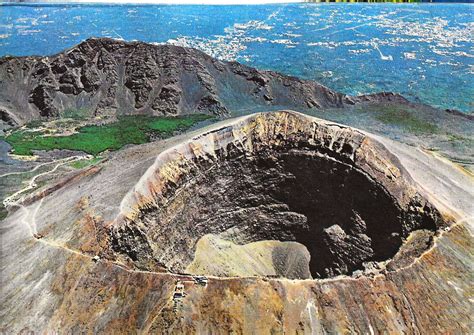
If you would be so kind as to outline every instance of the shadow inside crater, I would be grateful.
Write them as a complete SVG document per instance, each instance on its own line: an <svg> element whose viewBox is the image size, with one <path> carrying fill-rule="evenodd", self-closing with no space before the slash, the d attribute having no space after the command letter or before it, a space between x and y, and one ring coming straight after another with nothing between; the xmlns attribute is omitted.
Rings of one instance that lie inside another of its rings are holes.
<svg viewBox="0 0 474 335"><path fill-rule="evenodd" d="M147 242L152 243L153 248L140 250L133 255L138 262L145 252L151 253L154 260L172 272L183 273L196 257L196 244L204 235L212 234L223 240L239 245L260 241L292 241L304 245L309 253L309 274L302 257L293 253L295 248L286 248L281 245L273 248L269 267L271 274L257 270L242 274L236 268L235 259L226 263L218 270L200 274L227 276L237 273L241 275L275 275L290 278L325 278L352 273L364 269L364 263L387 260L395 255L410 232L420 229L435 231L437 226L430 207L421 208L416 199L412 199L413 204L404 210L384 187L350 162L303 148L264 148L254 155L244 155L237 149L204 171L199 171L189 179L184 187L179 185L164 207L142 212L134 223L138 226L151 227L146 237ZM211 256L218 262L240 256L222 253L222 257ZM293 264L290 271L284 270L292 261L302 265L299 271ZM121 245L128 243L126 237L122 238Z"/></svg>

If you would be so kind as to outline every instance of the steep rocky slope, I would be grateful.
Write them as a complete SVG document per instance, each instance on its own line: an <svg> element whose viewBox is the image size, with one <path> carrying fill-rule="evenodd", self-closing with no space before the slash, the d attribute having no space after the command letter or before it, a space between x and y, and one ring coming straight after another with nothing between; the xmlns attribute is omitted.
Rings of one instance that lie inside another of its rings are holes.
<svg viewBox="0 0 474 335"><path fill-rule="evenodd" d="M407 101L400 96L387 93L355 98L335 92L317 83L283 75L269 71L260 71L235 62L221 62L197 50L168 45L153 45L140 42L126 42L102 38L88 40L57 55L49 57L5 57L0 59L0 113L2 121L12 124L20 124L42 117L59 117L69 109L81 110L88 116L107 114L139 114L172 115L191 113L208 113L221 116L229 116L236 111L257 106L283 106L287 108L315 108L340 107L360 102Z"/></svg>
<svg viewBox="0 0 474 335"><path fill-rule="evenodd" d="M74 333L214 333L311 334L342 333L397 334L470 333L472 329L473 179L460 168L425 151L338 124L292 112L278 112L252 115L222 122L199 131L167 140L128 148L113 154L110 160L84 170L29 198L1 224L2 276L0 330L11 334L23 331ZM208 275L207 282L201 278L176 272ZM295 278L325 277L321 279L295 280Z"/></svg>
<svg viewBox="0 0 474 335"><path fill-rule="evenodd" d="M384 261L393 256L410 233L420 229L434 231L444 224L438 212L410 186L410 178L392 164L390 155L376 143L370 143L361 133L345 128L323 124L298 122L291 113L280 120L269 115L264 125L250 121L246 128L232 130L239 136L237 140L223 132L217 143L211 143L212 133L175 149L153 165L121 204L122 211L112 232L112 248L138 268L156 271L164 269L180 273L192 262L202 237L209 245L209 234L239 245L268 240L298 242L307 248L310 257L299 254L300 264L306 269L309 261L310 276L305 270L305 278L322 278L351 273L364 268L364 262ZM295 249L286 250L284 244L272 253L274 262L284 261ZM227 270L201 274L229 276L235 270L230 266L226 266Z"/></svg>
<svg viewBox="0 0 474 335"><path fill-rule="evenodd" d="M472 171L472 131L474 123L473 115L450 110L441 110L422 104L410 102L399 95L391 93L383 93L353 97L335 92L315 82L300 79L273 72L254 69L235 62L221 62L197 50L167 45L154 45L141 42L127 42L110 39L90 39L57 55L46 57L0 57L0 136L5 130L32 120L79 116L87 120L96 116L105 116L99 119L113 120L114 116L126 114L171 115L198 113L212 114L223 118L265 111L290 108L304 113L342 123L408 143L436 149Z"/></svg>

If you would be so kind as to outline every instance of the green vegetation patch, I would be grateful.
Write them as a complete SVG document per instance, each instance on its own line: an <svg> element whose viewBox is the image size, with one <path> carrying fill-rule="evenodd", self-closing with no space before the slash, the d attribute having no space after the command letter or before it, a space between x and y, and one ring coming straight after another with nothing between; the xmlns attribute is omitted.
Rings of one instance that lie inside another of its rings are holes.
<svg viewBox="0 0 474 335"><path fill-rule="evenodd" d="M431 134L439 132L439 128L435 124L422 120L414 115L408 111L400 108L390 107L386 107L378 110L375 118L380 121L386 124L397 126L408 130L414 133L431 133Z"/></svg>
<svg viewBox="0 0 474 335"><path fill-rule="evenodd" d="M128 144L140 144L149 142L152 136L167 137L171 136L175 131L185 131L195 124L213 117L201 114L193 115L168 118L166 117L138 116L125 116L119 117L118 121L113 123L102 125L90 125L79 128L77 133L67 136L49 136L46 131L31 131L19 129L6 136L5 140L13 147L13 152L18 155L32 155L34 150L42 150L65 149L85 152L93 155L97 155L106 150L117 150Z"/></svg>

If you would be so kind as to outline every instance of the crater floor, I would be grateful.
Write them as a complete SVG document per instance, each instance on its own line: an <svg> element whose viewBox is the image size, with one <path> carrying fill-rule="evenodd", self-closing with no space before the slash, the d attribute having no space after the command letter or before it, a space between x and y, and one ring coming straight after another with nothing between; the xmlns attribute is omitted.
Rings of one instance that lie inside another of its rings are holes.
<svg viewBox="0 0 474 335"><path fill-rule="evenodd" d="M153 333L318 333L470 333L472 326L473 180L471 175L452 163L424 151L341 125L289 111L251 115L222 122L192 133L157 142L127 148L112 154L111 158L51 184L30 197L1 223L2 276L0 330L9 333L34 332ZM449 308L449 313L439 313L440 308Z"/></svg>
<svg viewBox="0 0 474 335"><path fill-rule="evenodd" d="M264 129L256 122L241 130L241 134L232 138L214 139L211 150L186 151L190 148L210 147L209 138L211 134L176 149L181 155L163 155L139 183L149 189L149 199L135 203L137 209L133 219L121 222L112 233L113 251L124 255L132 261L135 267L151 270L162 267L171 272L218 276L273 276L294 279L324 278L351 274L355 271L373 267L375 262L387 262L400 250L410 233L420 229L425 232L416 236L428 240L444 222L437 210L412 187L410 177L400 171L393 159L379 143L367 140L359 131L334 125L301 122L289 113L286 118L278 119L268 115ZM431 243L425 243L403 258L419 256ZM170 181L165 170L174 165L173 177ZM416 245L418 237L409 241Z"/></svg>

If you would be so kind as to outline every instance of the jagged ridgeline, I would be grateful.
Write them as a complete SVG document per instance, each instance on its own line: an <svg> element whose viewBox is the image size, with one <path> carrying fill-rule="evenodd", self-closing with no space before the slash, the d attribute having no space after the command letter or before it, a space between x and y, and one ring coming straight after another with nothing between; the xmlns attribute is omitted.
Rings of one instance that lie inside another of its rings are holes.
<svg viewBox="0 0 474 335"><path fill-rule="evenodd" d="M198 50L168 45L155 45L139 42L126 42L102 38L88 40L70 49L56 55L47 57L5 57L0 59L0 111L2 120L13 125L21 125L34 119L66 117L69 110L78 111L90 117L113 114L122 115L133 115L137 114L174 116L182 114L202 113L225 117L244 109L254 109L259 106L266 111L270 106L303 109L337 108L364 102L396 101L405 104L405 99L398 95L386 93L357 97L348 96L331 90L315 82L296 78L269 71L262 71L234 62L219 61Z"/></svg>

